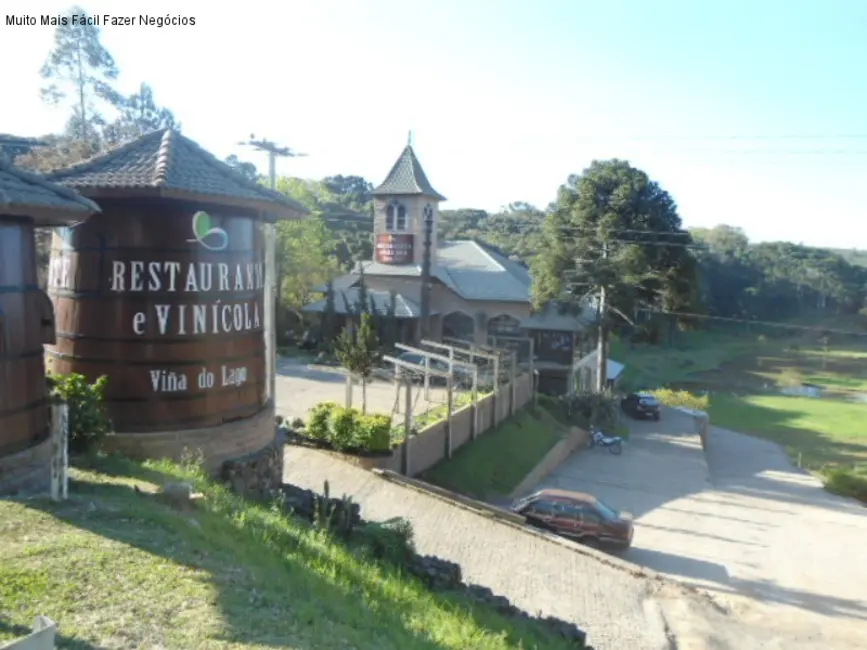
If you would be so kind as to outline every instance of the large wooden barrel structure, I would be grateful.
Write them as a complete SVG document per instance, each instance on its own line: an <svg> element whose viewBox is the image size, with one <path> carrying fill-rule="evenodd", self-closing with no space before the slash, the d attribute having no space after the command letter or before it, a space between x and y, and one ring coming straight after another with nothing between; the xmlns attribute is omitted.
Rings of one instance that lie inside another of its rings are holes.
<svg viewBox="0 0 867 650"><path fill-rule="evenodd" d="M42 344L54 342L54 316L51 303L45 293L38 288L34 230L36 226L71 224L98 210L96 205L65 188L48 183L43 178L16 168L0 158L0 495L18 492L43 491L49 488L50 449L49 440L49 409Z"/></svg>
<svg viewBox="0 0 867 650"><path fill-rule="evenodd" d="M92 378L108 375L107 406L117 431L135 433L215 426L253 416L264 407L266 393L264 323L264 248L258 224L252 219L186 202L112 200L101 200L102 214L75 228L60 231L54 235L48 288L57 316L57 344L46 351L52 370L60 373L77 372ZM193 224L208 220L211 234L200 243L193 235Z"/></svg>
<svg viewBox="0 0 867 650"><path fill-rule="evenodd" d="M106 399L116 434L110 443L133 456L178 457L184 450L201 450L210 466L263 448L274 438L273 403L268 404L265 350L265 248L261 224L274 218L300 218L306 211L299 205L248 180L175 131L157 131L90 161L52 173L51 178L97 200L103 212L85 223L56 232L53 243L48 289L57 317L57 343L46 351L50 368L59 373L77 372L92 380L107 374Z"/></svg>

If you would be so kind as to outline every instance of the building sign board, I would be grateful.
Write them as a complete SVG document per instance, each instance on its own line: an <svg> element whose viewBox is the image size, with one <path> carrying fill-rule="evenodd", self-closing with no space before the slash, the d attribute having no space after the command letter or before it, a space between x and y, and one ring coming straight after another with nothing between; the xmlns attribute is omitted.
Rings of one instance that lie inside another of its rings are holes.
<svg viewBox="0 0 867 650"><path fill-rule="evenodd" d="M414 234L397 234L386 233L377 235L375 249L375 261L388 264L400 264L411 263L413 259Z"/></svg>

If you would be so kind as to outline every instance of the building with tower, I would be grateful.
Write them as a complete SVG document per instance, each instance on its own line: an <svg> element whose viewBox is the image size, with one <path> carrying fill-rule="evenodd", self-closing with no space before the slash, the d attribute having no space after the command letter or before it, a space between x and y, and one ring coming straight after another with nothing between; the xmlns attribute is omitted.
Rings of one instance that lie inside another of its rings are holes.
<svg viewBox="0 0 867 650"><path fill-rule="evenodd" d="M430 242L429 301L427 336L433 339L456 338L479 344L489 344L494 338L537 337L537 359L544 368L543 349L549 348L555 353L551 360L565 380L579 336L592 320L592 313L586 312L580 316L566 315L553 308L534 314L531 307L531 278L527 267L484 244L472 240L439 241L437 224L441 202L447 199L430 184L412 146L408 143L382 183L374 189L374 259L358 262L351 272L333 281L335 313L348 318L358 301L359 285L363 281L371 303L378 312L385 313L394 296L395 315L399 322L398 339L407 343L419 340L424 332L422 291L426 240ZM308 305L303 311L320 314L327 307L324 299ZM426 236L426 223L430 231L429 240Z"/></svg>

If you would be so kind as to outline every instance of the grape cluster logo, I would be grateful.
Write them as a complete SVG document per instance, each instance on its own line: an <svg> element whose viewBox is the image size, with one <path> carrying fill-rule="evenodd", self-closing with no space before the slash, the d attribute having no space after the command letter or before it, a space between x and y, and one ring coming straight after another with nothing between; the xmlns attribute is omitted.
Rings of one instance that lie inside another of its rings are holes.
<svg viewBox="0 0 867 650"><path fill-rule="evenodd" d="M221 228L212 226L210 215L203 211L198 211L193 215L192 222L192 230L194 238L186 240L189 242L197 242L205 248L211 251L222 251L226 249L228 245L228 236L225 230Z"/></svg>

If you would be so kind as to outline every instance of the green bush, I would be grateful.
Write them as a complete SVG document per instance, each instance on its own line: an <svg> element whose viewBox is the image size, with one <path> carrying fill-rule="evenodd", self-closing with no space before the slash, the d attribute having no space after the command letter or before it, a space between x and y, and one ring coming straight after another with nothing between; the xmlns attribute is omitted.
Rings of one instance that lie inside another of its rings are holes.
<svg viewBox="0 0 867 650"><path fill-rule="evenodd" d="M356 542L374 558L398 567L406 567L415 553L414 534L411 523L403 518L397 517L381 522L367 522L356 530L354 534Z"/></svg>
<svg viewBox="0 0 867 650"><path fill-rule="evenodd" d="M354 448L367 451L386 452L391 449L392 437L392 425L390 416L382 414L363 415L358 409L341 407L333 402L322 402L311 409L305 434L311 438L330 443L333 448L341 451Z"/></svg>
<svg viewBox="0 0 867 650"><path fill-rule="evenodd" d="M378 452L388 452L391 448L391 441L392 423L391 419L388 415L380 414L374 414L370 415L361 415L359 418L356 439L356 446L369 451Z"/></svg>
<svg viewBox="0 0 867 650"><path fill-rule="evenodd" d="M355 409L351 408L337 407L332 411L328 436L328 440L334 449L339 450L344 450L355 446L356 433L359 427L359 412Z"/></svg>
<svg viewBox="0 0 867 650"><path fill-rule="evenodd" d="M102 376L90 385L82 374L75 373L64 375L48 375L47 381L52 393L65 401L68 406L69 428L69 449L77 454L94 448L102 438L111 432L112 424L104 408L104 392L108 380L107 376Z"/></svg>
<svg viewBox="0 0 867 650"><path fill-rule="evenodd" d="M835 468L824 472L825 486L829 491L842 496L852 497L861 501L867 504L867 469L859 470L855 468Z"/></svg>
<svg viewBox="0 0 867 650"><path fill-rule="evenodd" d="M614 430L618 421L617 401L615 397L606 393L585 392L567 396L561 398L570 423L585 429L598 428L609 430Z"/></svg>
<svg viewBox="0 0 867 650"><path fill-rule="evenodd" d="M322 402L313 407L310 411L309 419L306 430L306 435L315 440L325 441L329 439L330 425L333 411L338 408L338 404L331 402Z"/></svg>
<svg viewBox="0 0 867 650"><path fill-rule="evenodd" d="M661 404L670 407L682 407L700 411L709 412L710 402L708 394L700 396L690 393L689 391L664 388L652 391L651 392Z"/></svg>

